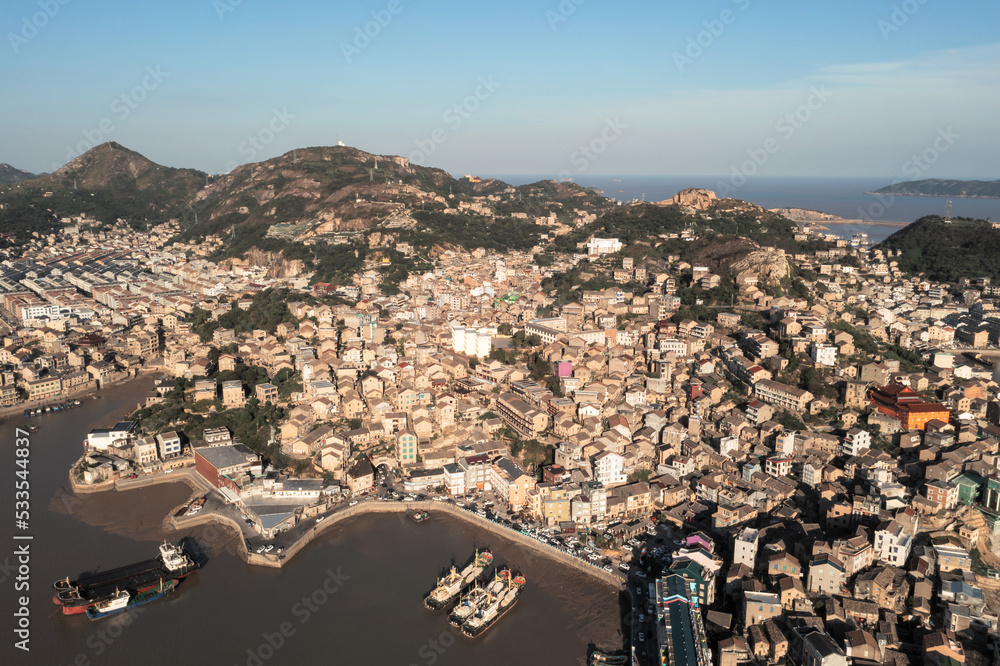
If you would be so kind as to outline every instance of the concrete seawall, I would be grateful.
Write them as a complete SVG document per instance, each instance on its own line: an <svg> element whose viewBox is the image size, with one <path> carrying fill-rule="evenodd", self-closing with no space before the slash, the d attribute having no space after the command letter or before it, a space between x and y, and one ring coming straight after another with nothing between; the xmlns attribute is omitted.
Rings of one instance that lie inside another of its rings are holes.
<svg viewBox="0 0 1000 666"><path fill-rule="evenodd" d="M247 550L243 526L233 518L222 513L211 511L194 516L175 517L172 513L164 519L164 526L172 530L181 530L216 522L230 527L239 535L237 553L252 565L279 568L289 563L303 548L337 524L350 518L375 513L401 514L412 509L447 514L505 538L542 556L552 559L617 588L622 588L624 583L620 577L512 529L489 520L447 502L425 501L405 502L368 500L353 506L345 506L327 514L323 522L315 524L285 549L281 557L273 553L260 554ZM131 490L166 483L184 482L191 486L194 493L199 494L213 490L193 471L179 469L170 475L161 474L135 479L121 479L95 485L77 484L71 477L70 482L74 493L85 494L113 490Z"/></svg>
<svg viewBox="0 0 1000 666"><path fill-rule="evenodd" d="M114 490L122 491L142 488L167 483L185 482L195 490L207 493L215 489L197 475L194 471L185 469L179 469L168 475L160 474L140 476L136 479L121 478L109 480L94 484L81 483L76 481L71 471L69 477L69 484L74 494L90 494ZM74 469L79 461L73 465Z"/></svg>
<svg viewBox="0 0 1000 666"><path fill-rule="evenodd" d="M623 580L615 575L523 534L446 502L425 501L421 502L397 502L367 501L352 507L347 507L329 515L323 522L311 529L285 551L283 560L278 560L275 556L250 553L248 561L253 564L275 567L283 566L303 548L334 525L346 519L371 513L404 513L408 510L425 510L431 513L445 513L508 539L539 554L576 569L605 583L619 588L623 587Z"/></svg>
<svg viewBox="0 0 1000 666"><path fill-rule="evenodd" d="M178 531L200 526L220 523L233 529L237 534L231 538L237 540L236 553L245 560L252 564L267 565L263 562L257 562L253 559L265 557L248 551L243 534L241 525L228 516L216 513L209 513L190 517L177 518L172 514L165 519L164 524L166 528Z"/></svg>

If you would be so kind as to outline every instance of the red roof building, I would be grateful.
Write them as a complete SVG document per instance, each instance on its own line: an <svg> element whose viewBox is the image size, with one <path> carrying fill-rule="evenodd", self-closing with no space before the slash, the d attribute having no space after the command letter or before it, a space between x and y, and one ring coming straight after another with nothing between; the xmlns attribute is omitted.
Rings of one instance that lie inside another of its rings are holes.
<svg viewBox="0 0 1000 666"><path fill-rule="evenodd" d="M900 420L904 428L908 430L924 430L928 422L937 419L947 423L950 417L950 411L941 403L930 403L922 401L922 396L906 386L893 381L886 386L872 389L869 394L869 398L872 404L879 412Z"/></svg>

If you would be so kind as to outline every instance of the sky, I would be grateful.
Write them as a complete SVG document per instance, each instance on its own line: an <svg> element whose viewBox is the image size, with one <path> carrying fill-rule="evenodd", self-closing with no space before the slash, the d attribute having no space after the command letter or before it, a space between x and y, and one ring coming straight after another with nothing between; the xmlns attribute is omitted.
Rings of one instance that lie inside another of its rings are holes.
<svg viewBox="0 0 1000 666"><path fill-rule="evenodd" d="M100 142L115 141L161 164L219 173L301 147L344 143L372 153L406 156L416 163L445 169L454 174L542 174L579 179L586 175L744 175L884 178L888 182L926 178L1000 178L1000 4L993 0L838 0L834 2L765 2L761 0L545 0L486 3L379 0L277 2L270 0L176 0L165 2L62 0L5 0L0 9L0 161L37 173L53 170Z"/></svg>

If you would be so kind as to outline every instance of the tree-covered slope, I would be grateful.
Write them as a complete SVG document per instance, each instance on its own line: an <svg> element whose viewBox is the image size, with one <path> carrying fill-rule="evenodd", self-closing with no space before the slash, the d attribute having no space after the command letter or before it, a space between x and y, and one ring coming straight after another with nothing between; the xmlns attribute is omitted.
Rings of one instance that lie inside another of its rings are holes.
<svg viewBox="0 0 1000 666"><path fill-rule="evenodd" d="M946 224L940 216L926 216L891 235L877 247L901 251L902 255L894 258L902 270L914 274L922 274L931 279L952 282L965 278L989 277L995 280L1000 279L1000 229L996 229L986 221L960 218Z"/></svg>

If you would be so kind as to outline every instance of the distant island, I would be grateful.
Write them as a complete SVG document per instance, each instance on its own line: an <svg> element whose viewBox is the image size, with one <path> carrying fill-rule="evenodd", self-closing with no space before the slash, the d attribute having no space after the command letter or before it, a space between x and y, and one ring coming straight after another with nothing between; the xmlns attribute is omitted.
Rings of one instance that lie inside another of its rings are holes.
<svg viewBox="0 0 1000 666"><path fill-rule="evenodd" d="M965 180L927 179L923 180L898 183L865 194L889 194L905 196L920 196L966 198L1000 198L1000 180L992 181Z"/></svg>

